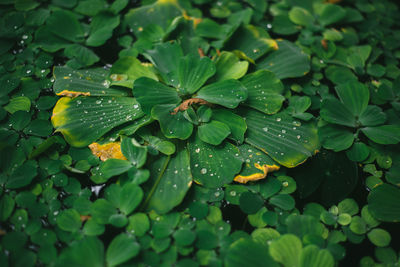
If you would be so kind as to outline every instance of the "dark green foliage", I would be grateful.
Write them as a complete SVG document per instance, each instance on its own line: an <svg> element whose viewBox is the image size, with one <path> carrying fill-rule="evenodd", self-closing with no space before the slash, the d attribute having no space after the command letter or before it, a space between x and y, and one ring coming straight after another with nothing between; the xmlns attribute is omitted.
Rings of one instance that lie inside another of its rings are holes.
<svg viewBox="0 0 400 267"><path fill-rule="evenodd" d="M400 217L400 130L399 5L391 0L323 1L265 0L221 1L199 0L153 0L133 1L77 0L69 1L3 0L0 4L0 266L320 266L354 265L367 266L394 266L399 263L398 224Z"/></svg>

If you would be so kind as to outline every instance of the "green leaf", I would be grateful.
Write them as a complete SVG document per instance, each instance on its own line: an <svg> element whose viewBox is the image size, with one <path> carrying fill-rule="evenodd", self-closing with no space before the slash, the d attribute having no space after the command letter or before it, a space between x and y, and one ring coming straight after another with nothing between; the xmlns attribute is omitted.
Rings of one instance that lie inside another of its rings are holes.
<svg viewBox="0 0 400 267"><path fill-rule="evenodd" d="M219 81L231 79L239 79L245 75L247 71L249 65L249 61L240 61L238 57L234 53L223 51L215 63L216 67L216 72L212 80Z"/></svg>
<svg viewBox="0 0 400 267"><path fill-rule="evenodd" d="M157 213L162 214L167 212L181 203L192 183L192 176L190 168L189 155L188 151L182 147L178 147L176 154L170 158L162 157L154 162L151 166L151 171L152 187L150 192L145 201L145 205L147 205L150 210L154 209Z"/></svg>
<svg viewBox="0 0 400 267"><path fill-rule="evenodd" d="M178 87L179 81L178 68L180 63L180 59L184 56L180 45L175 42L166 42L168 43L157 44L153 50L149 50L144 54L154 65L161 74L165 82L169 85L176 87Z"/></svg>
<svg viewBox="0 0 400 267"><path fill-rule="evenodd" d="M4 105L4 109L8 112L12 114L16 112L17 111L25 111L29 112L30 111L31 103L30 99L24 96L19 96L21 97L16 97L11 99L9 103L5 106Z"/></svg>
<svg viewBox="0 0 400 267"><path fill-rule="evenodd" d="M135 99L131 97L78 97L74 98L62 97L57 103L53 110L52 123L57 132L61 132L68 143L74 146L81 147L86 146L93 142L115 127L125 123L130 122L142 117L144 115Z"/></svg>
<svg viewBox="0 0 400 267"><path fill-rule="evenodd" d="M274 16L272 25L272 29L274 33L285 35L288 35L296 33L299 31L298 26L295 25L290 19L288 15L289 14L280 14L276 16Z"/></svg>
<svg viewBox="0 0 400 267"><path fill-rule="evenodd" d="M212 122L202 124L202 125L198 127L198 135L199 137L202 141L212 145L219 145L231 132L229 127L225 124L221 122L214 120L210 121Z"/></svg>
<svg viewBox="0 0 400 267"><path fill-rule="evenodd" d="M347 52L348 52L348 55L346 59L349 64L357 71L357 68L364 68L366 60L367 60L372 50L372 47L368 45L365 45L361 46L354 46L349 48Z"/></svg>
<svg viewBox="0 0 400 267"><path fill-rule="evenodd" d="M346 151L346 154L349 159L353 161L360 162L366 159L370 153L368 146L361 142L355 142L350 149Z"/></svg>
<svg viewBox="0 0 400 267"><path fill-rule="evenodd" d="M58 95L74 97L79 95L96 96L127 96L129 92L123 89L110 87L110 82L107 78L108 71L102 68L83 70L75 70L71 68L66 66L60 67L61 66L56 66L53 73L55 80L53 87L54 92Z"/></svg>
<svg viewBox="0 0 400 267"><path fill-rule="evenodd" d="M196 98L200 98L205 100L211 103L220 105L229 108L236 108L239 104L247 99L248 94L246 88L237 80L230 79L228 80L220 81L206 86L200 89L197 94Z"/></svg>
<svg viewBox="0 0 400 267"><path fill-rule="evenodd" d="M76 60L79 65L88 66L92 65L100 60L100 59L92 50L87 48L87 47L77 44L74 44L67 46L64 51L65 56L69 57L68 58Z"/></svg>
<svg viewBox="0 0 400 267"><path fill-rule="evenodd" d="M142 109L146 114L150 114L152 107L161 104L177 104L181 102L181 100L178 95L178 92L174 89L147 77L143 77L136 80L133 87L132 91L137 100L140 104Z"/></svg>
<svg viewBox="0 0 400 267"><path fill-rule="evenodd" d="M253 214L260 210L264 204L264 202L262 198L258 195L254 193L250 192L244 192L240 195L239 202L239 206L242 211L247 214Z"/></svg>
<svg viewBox="0 0 400 267"><path fill-rule="evenodd" d="M8 179L6 184L6 188L10 189L14 189L23 187L30 184L33 179L37 174L37 172L38 166L36 162L37 161L29 160L17 168L12 172L10 177Z"/></svg>
<svg viewBox="0 0 400 267"><path fill-rule="evenodd" d="M112 35L114 29L119 25L120 21L119 16L116 16L111 13L105 12L100 12L92 18L90 25L90 33L88 38L86 41L86 45L91 46L100 46L104 44Z"/></svg>
<svg viewBox="0 0 400 267"><path fill-rule="evenodd" d="M59 261L65 265L70 266L77 266L81 267L85 266L102 267L104 266L104 246L102 242L98 238L94 237L84 237L83 239L72 243L70 247L66 249L61 253L59 257Z"/></svg>
<svg viewBox="0 0 400 267"><path fill-rule="evenodd" d="M121 142L121 149L122 153L136 168L140 168L145 164L147 157L147 147L140 146L136 141L135 139L131 138L123 138Z"/></svg>
<svg viewBox="0 0 400 267"><path fill-rule="evenodd" d="M353 133L348 129L344 127L335 125L328 124L318 129L318 132L321 143L323 147L327 149L331 149L336 152L348 149L353 143L355 138Z"/></svg>
<svg viewBox="0 0 400 267"><path fill-rule="evenodd" d="M368 105L369 99L369 91L366 86L359 82L354 81L350 81L343 84L338 85L335 89L341 101L346 107L350 111L351 111L353 115L358 117L364 112Z"/></svg>
<svg viewBox="0 0 400 267"><path fill-rule="evenodd" d="M61 229L65 231L71 232L75 232L79 230L81 226L82 222L81 221L80 214L74 209L69 209L62 211L57 217L57 226Z"/></svg>
<svg viewBox="0 0 400 267"><path fill-rule="evenodd" d="M374 228L376 229L373 229L367 234L368 238L372 243L378 247L385 247L389 245L391 240L391 236L390 233L383 229L379 228Z"/></svg>
<svg viewBox="0 0 400 267"><path fill-rule="evenodd" d="M359 211L359 208L357 203L354 199L348 198L343 200L338 204L338 210L340 214L342 213L346 213L351 215L352 216L356 215Z"/></svg>
<svg viewBox="0 0 400 267"><path fill-rule="evenodd" d="M16 0L15 3L15 9L19 11L26 11L34 9L41 4L33 0Z"/></svg>
<svg viewBox="0 0 400 267"><path fill-rule="evenodd" d="M278 262L283 264L285 267L294 266L299 266L302 249L302 244L299 238L294 235L290 234L286 234L271 242L269 249L269 251L273 259Z"/></svg>
<svg viewBox="0 0 400 267"><path fill-rule="evenodd" d="M268 114L273 114L279 111L285 98L281 95L284 89L283 85L279 79L272 72L265 70L260 70L253 73L246 75L241 81L243 85L248 91L248 97L244 104L255 109Z"/></svg>
<svg viewBox="0 0 400 267"><path fill-rule="evenodd" d="M139 237L143 236L150 228L150 222L146 214L137 212L130 216L129 219L129 223L126 229L128 233L134 234Z"/></svg>
<svg viewBox="0 0 400 267"><path fill-rule="evenodd" d="M4 194L0 200L0 220L1 222L5 222L7 219L12 213L14 209L15 203L14 199L10 196L8 194Z"/></svg>
<svg viewBox="0 0 400 267"><path fill-rule="evenodd" d="M224 109L213 109L212 118L218 121L223 123L229 127L231 133L230 137L239 143L242 143L244 139L244 135L247 129L247 126L243 118L228 110Z"/></svg>
<svg viewBox="0 0 400 267"><path fill-rule="evenodd" d="M240 113L245 118L248 128L245 142L256 147L269 155L273 159L282 165L291 168L303 163L306 159L314 154L319 148L319 144L317 130L314 123L302 123L291 118L290 116L283 112L268 116L256 111L242 109Z"/></svg>
<svg viewBox="0 0 400 267"><path fill-rule="evenodd" d="M286 40L277 41L278 46L278 50L274 51L265 57L261 58L257 63L256 68L259 69L265 69L270 71L274 73L278 79L290 78L301 77L305 75L309 72L310 68L310 61L309 56L304 53L299 47L294 44Z"/></svg>
<svg viewBox="0 0 400 267"><path fill-rule="evenodd" d="M120 194L120 203L119 207L120 211L126 215L128 215L136 209L137 207L141 202L144 194L141 188L135 184L131 183L126 183L128 184L123 185Z"/></svg>
<svg viewBox="0 0 400 267"><path fill-rule="evenodd" d="M140 250L140 245L136 242L134 237L124 233L121 233L113 239L107 249L106 254L106 261L108 266L115 266L125 262L136 256Z"/></svg>
<svg viewBox="0 0 400 267"><path fill-rule="evenodd" d="M382 221L391 222L396 222L400 220L400 203L398 200L400 197L400 188L387 184L383 184L378 186L372 190L368 197L368 209L375 218Z"/></svg>
<svg viewBox="0 0 400 267"><path fill-rule="evenodd" d="M178 77L179 81L178 90L185 94L192 94L196 92L207 80L215 74L216 68L213 62L208 57L204 57L200 58L198 55L188 55L180 59L178 69Z"/></svg>
<svg viewBox="0 0 400 267"><path fill-rule="evenodd" d="M218 146L210 145L200 140L199 136L194 136L189 142L190 160L190 164L193 177L196 182L205 186L206 187L218 187L231 182L236 174L241 170L242 162L240 158L238 149L230 143L226 142Z"/></svg>
<svg viewBox="0 0 400 267"><path fill-rule="evenodd" d="M366 233L367 231L367 226L365 221L359 216L354 216L352 219L351 223L349 227L352 232L358 235L361 235Z"/></svg>
<svg viewBox="0 0 400 267"><path fill-rule="evenodd" d="M126 172L132 168L133 168L132 164L128 161L119 159L110 158L101 164L100 171L106 179L107 178L108 178L119 175Z"/></svg>
<svg viewBox="0 0 400 267"><path fill-rule="evenodd" d="M349 108L344 104L338 100L334 98L330 98L323 100L323 101L321 105L320 115L322 119L326 121L331 123L336 124L352 127L356 127L356 121L355 117Z"/></svg>
<svg viewBox="0 0 400 267"><path fill-rule="evenodd" d="M173 237L177 245L182 246L187 246L191 245L194 241L196 237L196 233L188 229L178 229L173 235Z"/></svg>
<svg viewBox="0 0 400 267"><path fill-rule="evenodd" d="M289 11L289 17L292 22L299 25L304 26L309 26L314 23L315 19L314 18L306 9L296 6Z"/></svg>
<svg viewBox="0 0 400 267"><path fill-rule="evenodd" d="M334 23L339 22L345 17L347 13L345 9L338 5L332 4L324 4L326 3L318 5L317 3L315 10L316 10L316 14L320 15L318 19L321 25L325 27L326 26Z"/></svg>
<svg viewBox="0 0 400 267"><path fill-rule="evenodd" d="M319 221L319 216L318 219L310 215L300 215L292 214L287 217L286 221L287 227L287 232L295 235L300 238L304 238L311 235L322 237L325 231L325 228L323 224Z"/></svg>
<svg viewBox="0 0 400 267"><path fill-rule="evenodd" d="M101 198L100 198L95 201L91 207L91 211L92 219L97 223L101 224L105 224L109 223L109 219L112 215L117 214L117 210L116 209L110 202L105 199Z"/></svg>
<svg viewBox="0 0 400 267"><path fill-rule="evenodd" d="M249 238L241 238L234 242L230 245L224 260L225 266L230 267L239 267L243 266L250 267L274 267L279 266L271 257L268 248L265 244L261 244L256 242Z"/></svg>
<svg viewBox="0 0 400 267"><path fill-rule="evenodd" d="M52 33L57 36L70 41L74 42L78 42L83 39L84 31L76 16L73 12L65 10L57 10L52 12L52 13L46 22L47 27L50 31Z"/></svg>
<svg viewBox="0 0 400 267"><path fill-rule="evenodd" d="M380 144L386 145L391 144L397 144L400 140L400 126L396 125L381 125L383 126L369 127L361 128L361 130L368 138L377 143Z"/></svg>
<svg viewBox="0 0 400 267"><path fill-rule="evenodd" d="M176 138L184 140L190 137L192 133L193 129L193 124L186 120L182 112L178 112L175 114L171 114L176 106L177 105L171 104L165 104L163 105L157 105L153 107L151 112L151 116L160 123L161 130L164 135L168 138Z"/></svg>
<svg viewBox="0 0 400 267"><path fill-rule="evenodd" d="M376 106L368 105L365 110L360 114L359 121L363 126L376 126L385 123L386 119L386 114L384 113L380 107Z"/></svg>
<svg viewBox="0 0 400 267"><path fill-rule="evenodd" d="M276 40L271 39L269 35L263 28L254 26L249 24L248 25L242 26L238 29L235 32L230 38L228 42L224 46L224 50L238 50L245 55L245 57L249 58L249 61L254 62L254 61L270 51L276 50L277 46Z"/></svg>
<svg viewBox="0 0 400 267"><path fill-rule="evenodd" d="M118 59L113 65L110 70L110 76L113 81L113 84L130 88L134 88L133 87L135 80L141 77L146 77L158 81L158 79L152 68L148 66L142 64L137 58L129 56L125 56ZM121 78L123 75L127 75L127 80Z"/></svg>
<svg viewBox="0 0 400 267"><path fill-rule="evenodd" d="M278 195L273 196L269 199L269 203L272 205L276 206L281 209L284 210L292 210L295 206L295 201L293 197L287 194L280 194Z"/></svg>
<svg viewBox="0 0 400 267"><path fill-rule="evenodd" d="M333 267L335 266L335 262L333 257L329 250L325 249L321 249L314 245L307 245L302 251L300 257L300 266L302 267L315 266Z"/></svg>

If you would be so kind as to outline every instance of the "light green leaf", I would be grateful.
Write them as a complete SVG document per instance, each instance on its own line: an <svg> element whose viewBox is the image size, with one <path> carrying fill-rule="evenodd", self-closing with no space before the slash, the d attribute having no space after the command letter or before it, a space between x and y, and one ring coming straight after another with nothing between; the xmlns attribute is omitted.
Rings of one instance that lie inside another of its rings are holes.
<svg viewBox="0 0 400 267"><path fill-rule="evenodd" d="M231 80L226 80L214 83L206 86L200 89L197 94L196 98L200 98L205 100L211 103L220 105L229 108L236 108L239 104L247 99L248 94L246 89L240 82L236 80L230 79Z"/></svg>
<svg viewBox="0 0 400 267"><path fill-rule="evenodd" d="M194 179L197 183L201 184L207 187L218 187L231 182L236 174L240 171L242 164L238 149L227 141L218 146L210 145L200 140L199 136L194 136L189 142L190 159L191 159L190 165Z"/></svg>
<svg viewBox="0 0 400 267"><path fill-rule="evenodd" d="M219 145L231 132L229 127L225 124L221 122L214 120L210 121L212 122L201 124L198 128L198 135L199 137L202 141L212 145Z"/></svg>
<svg viewBox="0 0 400 267"><path fill-rule="evenodd" d="M100 12L92 18L90 25L90 33L88 38L86 41L86 45L91 46L95 46L95 47L103 45L112 35L114 29L119 25L120 21L119 16L115 16L114 14L107 12Z"/></svg>
<svg viewBox="0 0 400 267"><path fill-rule="evenodd" d="M263 151L280 164L290 168L298 165L302 163L309 157L316 153L320 146L316 128L314 123L302 123L293 119L287 114L283 112L268 116L256 111L248 109L242 109L240 115L245 118L248 128L245 142L254 146Z"/></svg>
<svg viewBox="0 0 400 267"><path fill-rule="evenodd" d="M121 149L122 153L136 168L140 168L145 164L147 156L147 149L145 146L143 147L138 144L133 138L123 138L121 144Z"/></svg>
<svg viewBox="0 0 400 267"><path fill-rule="evenodd" d="M119 175L126 172L132 168L134 168L133 167L131 163L125 160L110 158L101 164L100 169L100 170L102 174L105 178L108 178Z"/></svg>
<svg viewBox="0 0 400 267"><path fill-rule="evenodd" d="M142 64L139 60L135 58L130 56L126 56L119 59L115 62L110 70L110 76L113 81L112 84L115 85L124 86L129 88L133 88L133 83L134 85L135 80L141 77L147 77L154 80L158 81L158 79L152 68L148 66ZM123 75L127 75L127 79L123 79Z"/></svg>
<svg viewBox="0 0 400 267"><path fill-rule="evenodd" d="M128 183L124 185L123 184L120 194L120 203L119 207L120 211L126 215L128 215L134 211L140 203L142 201L143 195L144 195L142 189L137 185L132 183Z"/></svg>
<svg viewBox="0 0 400 267"><path fill-rule="evenodd" d="M386 145L389 144L397 144L400 140L400 126L398 125L381 125L383 126L369 127L361 128L361 130L368 138L377 143Z"/></svg>
<svg viewBox="0 0 400 267"><path fill-rule="evenodd" d="M213 62L207 57L203 57L201 58L197 55L188 55L179 60L178 75L179 82L178 89L184 94L192 94L196 92L209 78L215 74L216 68Z"/></svg>
<svg viewBox="0 0 400 267"><path fill-rule="evenodd" d="M302 243L299 238L292 234L286 234L271 242L269 249L270 253L273 259L278 262L282 264L286 267L299 266L302 249Z"/></svg>
<svg viewBox="0 0 400 267"><path fill-rule="evenodd" d="M310 61L309 56L304 53L299 47L294 44L285 40L277 41L278 48L279 49L262 58L257 62L256 69L265 69L270 71L274 73L279 79L301 77L305 75L309 72L310 68Z"/></svg>
<svg viewBox="0 0 400 267"><path fill-rule="evenodd" d="M213 80L218 81L220 81L230 79L238 79L242 77L246 74L249 65L249 61L240 61L238 57L233 53L225 51L223 51L216 61L216 72L214 78L213 76Z"/></svg>
<svg viewBox="0 0 400 267"><path fill-rule="evenodd" d="M31 106L31 102L30 99L24 96L18 96L20 97L15 97L11 99L9 103L5 106L4 105L4 109L8 112L12 114L16 112L21 110L24 111L29 111Z"/></svg>
<svg viewBox="0 0 400 267"><path fill-rule="evenodd" d="M131 97L80 97L72 98L64 97L59 100L53 110L52 123L55 129L63 134L67 142L74 146L80 147L87 146L112 129L122 124L136 120L144 115L135 99Z"/></svg>
<svg viewBox="0 0 400 267"><path fill-rule="evenodd" d="M333 267L335 266L335 262L333 257L329 250L325 249L321 249L314 245L307 245L302 251L300 257L300 266L303 267L316 266Z"/></svg>
<svg viewBox="0 0 400 267"><path fill-rule="evenodd" d="M292 22L299 25L304 26L310 26L313 22L314 24L315 19L306 9L296 6L289 11L289 17Z"/></svg>
<svg viewBox="0 0 400 267"><path fill-rule="evenodd" d="M74 209L68 209L63 211L62 211L56 220L57 222L57 226L61 229L65 231L71 232L75 232L79 230L81 226L82 222L81 221L80 214Z"/></svg>
<svg viewBox="0 0 400 267"><path fill-rule="evenodd" d="M244 104L267 114L272 114L276 113L280 109L285 98L281 95L284 89L284 88L281 82L272 72L265 70L260 70L245 76L241 81L243 85L248 91L248 97Z"/></svg>
<svg viewBox="0 0 400 267"><path fill-rule="evenodd" d="M153 107L151 113L152 117L159 122L161 129L164 135L168 138L178 138L184 140L190 137L192 133L193 129L193 124L186 120L182 112L178 112L175 114L171 114L176 106L176 105L172 104L172 105L165 104L163 105L158 105Z"/></svg>
<svg viewBox="0 0 400 267"><path fill-rule="evenodd" d="M385 247L389 245L391 240L391 236L390 233L383 229L379 228L374 228L376 229L372 229L367 235L369 240L375 245L379 247Z"/></svg>
<svg viewBox="0 0 400 267"><path fill-rule="evenodd" d="M134 96L140 104L142 109L146 114L150 114L152 107L161 104L177 104L181 102L181 100L178 95L178 92L173 88L167 86L152 79L146 77L142 77L137 79L134 84L132 91Z"/></svg>
<svg viewBox="0 0 400 267"><path fill-rule="evenodd" d="M314 9L319 16L318 20L322 26L326 26L334 23L339 22L345 17L347 13L345 9L338 5L332 4L327 4L323 3L325 4L317 4Z"/></svg>

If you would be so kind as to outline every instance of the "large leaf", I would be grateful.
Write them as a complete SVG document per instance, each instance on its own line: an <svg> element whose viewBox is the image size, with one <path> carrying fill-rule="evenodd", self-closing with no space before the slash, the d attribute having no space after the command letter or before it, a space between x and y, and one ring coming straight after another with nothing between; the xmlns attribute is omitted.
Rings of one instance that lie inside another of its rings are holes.
<svg viewBox="0 0 400 267"><path fill-rule="evenodd" d="M190 163L194 180L198 183L208 187L218 187L231 182L236 174L240 171L242 164L238 148L228 142L224 142L223 144L216 146L210 145L200 140L199 136L195 136L189 141Z"/></svg>
<svg viewBox="0 0 400 267"><path fill-rule="evenodd" d="M140 104L142 109L146 114L150 114L152 107L159 104L177 104L181 102L181 100L178 95L177 91L173 88L167 86L152 79L145 77L143 77L136 80L134 84L132 91L137 100Z"/></svg>
<svg viewBox="0 0 400 267"><path fill-rule="evenodd" d="M268 33L262 28L251 25L247 25L239 28L232 36L229 41L225 44L224 48L228 50L238 50L253 61L257 59L268 52L277 49L277 45L275 40L271 39Z"/></svg>
<svg viewBox="0 0 400 267"><path fill-rule="evenodd" d="M110 87L110 82L107 77L108 71L102 68L85 70L75 70L66 66L61 67L55 67L54 72L55 82L53 86L54 92L59 95L74 97L81 95L90 96L128 96L128 91L122 88L116 88Z"/></svg>
<svg viewBox="0 0 400 267"><path fill-rule="evenodd" d="M378 186L372 190L368 197L368 208L371 213L375 218L380 220L390 222L398 222L400 219L400 201L399 203L400 195L400 190L398 187L387 184L383 184Z"/></svg>
<svg viewBox="0 0 400 267"><path fill-rule="evenodd" d="M346 83L338 85L335 89L340 99L347 109L351 111L354 116L360 116L368 106L369 98L369 91L367 87L363 84L359 82L355 81L350 81Z"/></svg>
<svg viewBox="0 0 400 267"><path fill-rule="evenodd" d="M151 113L152 117L159 122L162 131L164 135L168 138L178 138L184 140L190 137L192 133L193 129L193 124L187 120L184 116L182 112L178 112L174 115L173 111L176 105L163 104L165 105L158 105L153 107Z"/></svg>
<svg viewBox="0 0 400 267"><path fill-rule="evenodd" d="M317 129L313 123L302 123L293 119L291 116L283 112L268 116L256 111L248 109L242 109L240 113L245 119L248 127L247 134L245 141L263 151L280 164L290 168L294 167L304 162L309 157L316 153L319 148L319 142L317 133Z"/></svg>
<svg viewBox="0 0 400 267"><path fill-rule="evenodd" d="M66 141L72 145L81 147L88 145L115 127L122 124L136 120L144 115L135 99L131 97L108 97L82 97L72 98L64 97L59 100L53 110L53 114L51 119L55 129L63 134Z"/></svg>
<svg viewBox="0 0 400 267"><path fill-rule="evenodd" d="M361 129L361 130L368 138L377 143L380 144L386 145L391 144L396 144L400 142L400 126L398 125L381 125L383 126L370 127L366 127Z"/></svg>
<svg viewBox="0 0 400 267"><path fill-rule="evenodd" d="M189 154L188 150L180 146L175 155L171 157L162 157L155 161L151 166L151 178L150 182L152 186L145 203L148 207L148 209L153 209L159 214L166 213L176 206L180 204L186 194L192 183L192 177L189 159Z"/></svg>
<svg viewBox="0 0 400 267"><path fill-rule="evenodd" d="M183 56L183 52L179 44L175 42L172 43L168 42L169 43L164 43L156 45L154 49L146 51L145 55L154 65L158 70L167 84L178 88L179 82L178 69L180 60Z"/></svg>
<svg viewBox="0 0 400 267"><path fill-rule="evenodd" d="M256 69L265 69L269 70L275 74L279 79L299 77L306 75L310 69L310 63L309 56L304 53L299 47L294 44L286 40L282 40L277 42L278 46L278 50L275 51L257 61Z"/></svg>
<svg viewBox="0 0 400 267"><path fill-rule="evenodd" d="M127 56L121 58L115 62L110 70L110 77L114 80L113 84L130 88L132 88L135 80L141 77L147 77L157 81L158 79L152 68L148 66L143 64L137 59L133 57ZM123 75L127 75L126 79Z"/></svg>
<svg viewBox="0 0 400 267"><path fill-rule="evenodd" d="M178 70L179 87L177 88L184 94L191 94L197 91L210 77L214 75L216 68L213 62L207 57L203 57L201 58L197 55L188 55L180 59Z"/></svg>
<svg viewBox="0 0 400 267"><path fill-rule="evenodd" d="M247 99L248 94L246 88L237 80L230 79L211 84L204 87L199 90L196 97L203 99L211 103L221 105L228 108L236 108L239 104Z"/></svg>
<svg viewBox="0 0 400 267"><path fill-rule="evenodd" d="M281 108L282 104L285 99L281 94L283 92L284 88L281 82L272 72L265 70L261 70L245 76L241 81L244 86L248 92L248 97L244 104L267 114L273 114L277 112Z"/></svg>
<svg viewBox="0 0 400 267"><path fill-rule="evenodd" d="M213 109L212 118L223 123L227 125L230 129L231 134L230 137L239 143L242 143L244 139L244 135L247 129L247 126L244 119L238 115L226 109Z"/></svg>

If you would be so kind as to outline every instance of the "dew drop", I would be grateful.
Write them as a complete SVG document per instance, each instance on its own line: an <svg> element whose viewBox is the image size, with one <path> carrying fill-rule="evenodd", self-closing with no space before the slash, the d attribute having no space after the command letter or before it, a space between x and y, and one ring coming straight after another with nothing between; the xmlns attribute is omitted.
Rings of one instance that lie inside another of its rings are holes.
<svg viewBox="0 0 400 267"><path fill-rule="evenodd" d="M200 174L206 174L207 173L207 169L206 168L202 168L200 172L202 173Z"/></svg>
<svg viewBox="0 0 400 267"><path fill-rule="evenodd" d="M281 120L281 118L279 117L275 120L278 122L282 121Z"/></svg>
<svg viewBox="0 0 400 267"><path fill-rule="evenodd" d="M232 196L236 196L236 191L231 191L230 194Z"/></svg>

